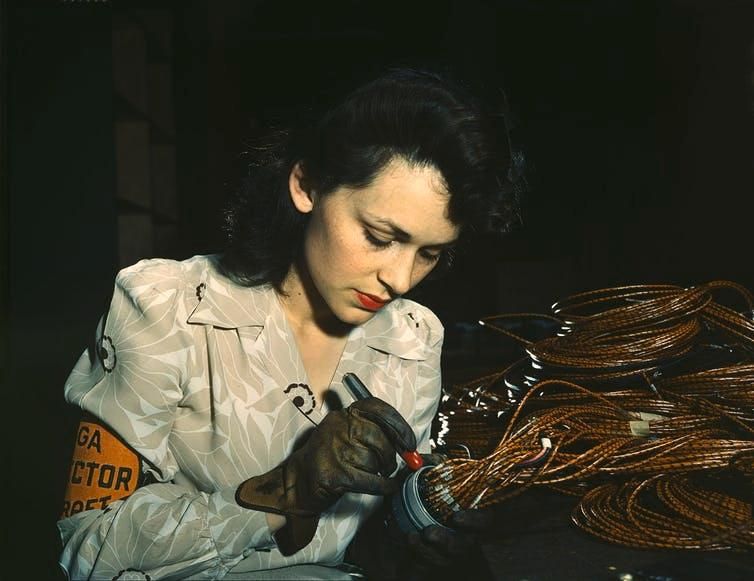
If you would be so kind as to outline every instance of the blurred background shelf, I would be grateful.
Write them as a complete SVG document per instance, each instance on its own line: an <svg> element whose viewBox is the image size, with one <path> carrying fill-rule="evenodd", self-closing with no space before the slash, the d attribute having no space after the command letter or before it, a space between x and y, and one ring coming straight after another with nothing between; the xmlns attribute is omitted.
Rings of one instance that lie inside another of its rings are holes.
<svg viewBox="0 0 754 581"><path fill-rule="evenodd" d="M173 256L179 251L179 213L177 196L173 64L173 13L168 9L142 9L130 7L128 3L122 3L112 8L112 70L114 111L114 138L115 150L118 241L118 266L122 267L132 264L143 258Z"/></svg>

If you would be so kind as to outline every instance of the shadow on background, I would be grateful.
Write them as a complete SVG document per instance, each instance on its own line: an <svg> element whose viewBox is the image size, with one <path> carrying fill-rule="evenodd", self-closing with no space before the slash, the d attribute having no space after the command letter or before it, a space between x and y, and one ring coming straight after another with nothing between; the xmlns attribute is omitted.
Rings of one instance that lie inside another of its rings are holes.
<svg viewBox="0 0 754 581"><path fill-rule="evenodd" d="M480 240L450 276L419 291L416 297L435 309L448 328L447 378L462 378L489 364L476 342L463 339L464 327L493 312L543 311L556 299L571 292L622 283L663 282L687 285L725 277L754 289L746 206L751 195L754 95L751 83L754 10L749 2L672 0L640 2L530 0L396 3L353 0L321 3L263 0L101 2L0 2L3 30L2 261L2 371L7 419L6 499L11 517L4 528L9 578L57 576L55 528L77 415L63 404L62 385L73 364L93 336L97 320L106 307L118 267L144 256L184 257L221 249L221 207L244 169L246 143L266 127L285 119L299 106L317 102L389 65L420 64L450 68L491 99L504 87L516 119L515 138L527 152L535 188L524 204L524 228L502 240ZM143 103L132 93L144 75Z"/></svg>

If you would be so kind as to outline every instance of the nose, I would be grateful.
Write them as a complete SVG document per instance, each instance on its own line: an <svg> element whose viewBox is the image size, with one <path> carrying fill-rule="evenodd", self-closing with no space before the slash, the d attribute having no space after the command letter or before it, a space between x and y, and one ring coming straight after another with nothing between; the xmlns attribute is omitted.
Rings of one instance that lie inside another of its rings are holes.
<svg viewBox="0 0 754 581"><path fill-rule="evenodd" d="M409 251L405 251L392 256L386 260L379 271L378 276L381 283L385 285L390 293L393 297L402 295L411 290L415 259L414 253Z"/></svg>

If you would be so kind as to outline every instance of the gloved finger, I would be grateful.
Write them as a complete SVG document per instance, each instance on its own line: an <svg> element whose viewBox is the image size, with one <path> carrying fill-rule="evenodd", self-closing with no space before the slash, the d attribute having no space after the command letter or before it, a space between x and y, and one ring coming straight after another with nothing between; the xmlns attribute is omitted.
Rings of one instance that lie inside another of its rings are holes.
<svg viewBox="0 0 754 581"><path fill-rule="evenodd" d="M446 567L453 563L451 555L438 549L424 540L420 532L412 531L406 536L406 542L410 549L415 554L417 559L427 565L434 567Z"/></svg>
<svg viewBox="0 0 754 581"><path fill-rule="evenodd" d="M438 551L451 556L461 556L471 551L475 544L476 540L473 535L434 525L423 528L421 532L421 537L424 542Z"/></svg>
<svg viewBox="0 0 754 581"><path fill-rule="evenodd" d="M340 481L338 493L353 492L381 496L392 494L398 490L401 484L399 480L394 478L388 478L380 476L368 471L353 468L349 470L345 478Z"/></svg>
<svg viewBox="0 0 754 581"><path fill-rule="evenodd" d="M381 466L380 471L384 474L391 474L397 468L396 459L396 447L383 428L377 423L370 418L364 417L357 413L351 415L351 420L347 436L349 445L357 444L370 451L380 460Z"/></svg>
<svg viewBox="0 0 754 581"><path fill-rule="evenodd" d="M396 458L394 448L382 431L372 424L373 430L379 433L377 438L373 435L357 436L350 441L348 446L344 448L341 454L343 461L352 466L361 470L386 476L393 474L397 468Z"/></svg>
<svg viewBox="0 0 754 581"><path fill-rule="evenodd" d="M324 446L332 450L335 456L375 473L379 472L385 475L391 474L396 470L395 447L383 429L376 423L364 417L348 413L345 409L329 413L314 431L311 437L311 443L315 446ZM379 465L373 466L370 458L362 459L356 457L361 454L368 454L376 456ZM359 444L361 449L351 450L355 444ZM346 451L355 452L346 456Z"/></svg>
<svg viewBox="0 0 754 581"><path fill-rule="evenodd" d="M375 397L370 397L354 402L348 409L349 413L368 419L379 425L399 452L416 449L417 445L415 435L411 427L396 409L385 401Z"/></svg>
<svg viewBox="0 0 754 581"><path fill-rule="evenodd" d="M496 524L498 513L493 507L481 509L471 509L460 511L453 513L448 524L452 528L462 531L473 532L482 532L493 528Z"/></svg>

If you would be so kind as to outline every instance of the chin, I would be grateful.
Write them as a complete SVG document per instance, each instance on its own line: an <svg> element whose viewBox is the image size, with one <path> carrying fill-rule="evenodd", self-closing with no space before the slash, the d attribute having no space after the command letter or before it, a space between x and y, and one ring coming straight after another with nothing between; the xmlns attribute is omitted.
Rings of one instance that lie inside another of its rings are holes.
<svg viewBox="0 0 754 581"><path fill-rule="evenodd" d="M340 312L334 312L335 316L342 322L349 325L357 326L365 323L375 316L377 312L374 312L363 310L356 308L352 308L348 309L344 309Z"/></svg>

